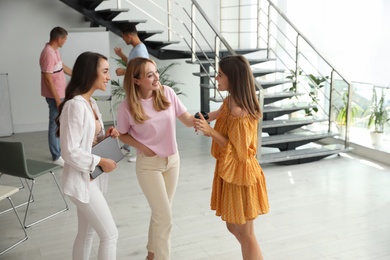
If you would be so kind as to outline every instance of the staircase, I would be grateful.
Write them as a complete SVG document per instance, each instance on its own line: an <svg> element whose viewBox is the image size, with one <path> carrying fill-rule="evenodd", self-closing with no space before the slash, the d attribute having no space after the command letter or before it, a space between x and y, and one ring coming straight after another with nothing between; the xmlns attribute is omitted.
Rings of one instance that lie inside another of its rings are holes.
<svg viewBox="0 0 390 260"><path fill-rule="evenodd" d="M298 66L297 58L291 66L281 59L278 53L271 48L269 39L271 31L268 27L266 48L242 48L238 46L233 49L218 30L212 24L196 1L192 0L192 8L191 12L178 4L187 14L197 11L215 34L218 40L213 47L207 42L208 48L202 48L199 43L201 38L205 38L201 32L205 29L197 28L195 19L191 16L191 25L183 24L191 34L191 39L181 38L187 45L188 49L182 50L165 47L180 43L170 39L163 41L148 40L154 35L163 33L163 30L138 31L139 36L146 46L150 55L160 59L185 59L187 63L199 66L199 72L193 74L200 78L200 90L201 94L200 109L206 112L210 111L210 102L222 102L224 93L219 93L216 89L214 76L219 60L226 55L239 54L246 56L251 65L256 82L263 113L263 118L259 126L259 147L261 143L261 151L258 155L258 159L261 164L270 163L289 165L315 161L336 154L349 151L347 138L343 144L335 138L336 134L329 131L332 123L332 96L327 100L326 104L330 109L318 117L303 116L295 118L290 117L294 113L301 113L306 110L314 109L318 110L318 103L291 103L284 101L307 94L294 91L288 91L292 84L299 84L298 79L300 75L296 72L294 80L286 78L288 71L303 71L303 67ZM130 12L128 8L112 8L94 11L104 0L59 0L84 15L92 27L102 26L121 37L120 26L126 23L138 24L147 22L147 20L114 20L118 14ZM349 85L332 66L329 92L331 96L335 94L332 86L336 75ZM271 1L263 1L268 3L267 9L274 8L280 16L289 22ZM336 140L330 145L320 145L319 141L325 139L330 140ZM310 125L320 125L320 130L313 131ZM194 36L196 30L201 33L199 37ZM256 39L262 40L260 33ZM171 24L166 26L171 30ZM298 32L301 38L306 39ZM267 14L270 20L271 15ZM317 75L322 75L317 71Z"/></svg>

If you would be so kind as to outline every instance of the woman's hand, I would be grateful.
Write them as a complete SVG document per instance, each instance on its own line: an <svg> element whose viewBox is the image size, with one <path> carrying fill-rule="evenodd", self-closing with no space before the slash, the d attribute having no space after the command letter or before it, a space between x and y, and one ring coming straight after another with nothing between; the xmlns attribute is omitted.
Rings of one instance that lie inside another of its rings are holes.
<svg viewBox="0 0 390 260"><path fill-rule="evenodd" d="M211 132L214 130L204 118L202 114L203 113L199 113L200 118L199 119L195 119L195 123L194 127L196 132L198 131L202 131L205 136L211 136Z"/></svg>
<svg viewBox="0 0 390 260"><path fill-rule="evenodd" d="M117 166L116 162L114 160L107 158L101 158L98 164L102 169L103 171L107 173L113 171Z"/></svg>
<svg viewBox="0 0 390 260"><path fill-rule="evenodd" d="M108 136L112 136L110 137L115 138L119 137L119 133L116 128L115 129L112 125L111 127L109 127L106 133L107 138Z"/></svg>

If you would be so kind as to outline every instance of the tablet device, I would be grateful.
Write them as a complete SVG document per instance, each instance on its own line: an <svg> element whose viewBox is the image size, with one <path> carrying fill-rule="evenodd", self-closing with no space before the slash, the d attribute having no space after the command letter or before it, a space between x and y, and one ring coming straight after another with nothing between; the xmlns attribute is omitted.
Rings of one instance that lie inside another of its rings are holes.
<svg viewBox="0 0 390 260"><path fill-rule="evenodd" d="M124 158L124 156L121 151L118 145L117 140L109 136L108 136L100 142L93 146L92 149L92 154L97 155L104 158L109 158L115 161L116 162L118 162ZM90 174L91 178L95 178L104 172L100 166L96 166L95 170Z"/></svg>

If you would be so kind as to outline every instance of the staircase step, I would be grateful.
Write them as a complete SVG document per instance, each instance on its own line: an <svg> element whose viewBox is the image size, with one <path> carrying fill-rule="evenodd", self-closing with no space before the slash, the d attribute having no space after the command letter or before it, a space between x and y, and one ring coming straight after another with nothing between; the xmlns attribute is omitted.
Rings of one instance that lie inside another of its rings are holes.
<svg viewBox="0 0 390 260"><path fill-rule="evenodd" d="M146 45L149 42L145 42L145 38L146 39L154 35L159 34L161 34L165 31L161 30L150 30L144 31L146 30L141 30L139 31L138 32L138 36L141 41Z"/></svg>
<svg viewBox="0 0 390 260"><path fill-rule="evenodd" d="M323 138L332 137L336 135L336 133L322 132L302 131L297 131L297 132L282 134L283 135L266 136L262 137L262 145L278 144L279 143L290 142L304 140L312 140L313 138L318 140L318 138L323 139Z"/></svg>
<svg viewBox="0 0 390 260"><path fill-rule="evenodd" d="M262 124L262 131L269 134L270 135L279 135L284 134L295 129L301 128L302 126L309 125L315 123L323 122L327 121L327 119L319 118L294 118L296 119L280 120L271 120L263 121Z"/></svg>
<svg viewBox="0 0 390 260"><path fill-rule="evenodd" d="M285 91L286 92L269 93L265 93L264 96L264 105L266 105L282 100L287 98L291 98L297 96L303 95L304 93L289 92Z"/></svg>
<svg viewBox="0 0 390 260"><path fill-rule="evenodd" d="M288 83L292 83L292 80L279 80L271 81L267 81L255 80L264 88L262 89L266 89L274 86L285 84Z"/></svg>
<svg viewBox="0 0 390 260"><path fill-rule="evenodd" d="M303 110L309 108L314 108L317 106L308 104L309 105L291 105L279 107L280 106L272 106L270 105L264 106L263 111L263 121L270 120L272 120L277 117L295 112L301 110Z"/></svg>
<svg viewBox="0 0 390 260"><path fill-rule="evenodd" d="M82 5L89 10L93 10L97 7L103 2L106 1L110 1L108 0L85 0L81 1Z"/></svg>
<svg viewBox="0 0 390 260"><path fill-rule="evenodd" d="M144 43L147 47L149 52L149 49L154 50L158 50L166 46L173 44L177 44L181 41L144 41Z"/></svg>
<svg viewBox="0 0 390 260"><path fill-rule="evenodd" d="M262 63L272 61L276 61L276 58L262 58L258 59L248 58L247 59L250 65L253 65Z"/></svg>
<svg viewBox="0 0 390 260"><path fill-rule="evenodd" d="M180 59L187 59L191 57L191 52L188 51L176 50L164 48L165 49L156 50L150 49L149 52L150 50L149 54L150 54L157 58L161 60Z"/></svg>
<svg viewBox="0 0 390 260"><path fill-rule="evenodd" d="M267 105L284 99L289 98L296 96L302 95L305 93L286 92L280 92L278 93L265 93L264 96L264 105ZM211 89L215 89L216 87L212 84L200 84L200 87L205 88ZM220 102L223 100L210 98L210 100L214 101L215 102Z"/></svg>
<svg viewBox="0 0 390 260"><path fill-rule="evenodd" d="M260 77L269 74L279 72L283 72L286 70L282 69L252 69L252 74L253 72L254 77ZM209 73L203 72L197 72L192 74L195 76L202 77L210 76L208 77L215 77L214 72L207 72Z"/></svg>
<svg viewBox="0 0 390 260"><path fill-rule="evenodd" d="M117 15L123 12L127 12L130 10L127 8L119 8L121 9L115 8L111 8L109 9L97 10L96 13L97 13L105 20L110 21L114 19Z"/></svg>
<svg viewBox="0 0 390 260"><path fill-rule="evenodd" d="M202 77L215 77L215 73L213 72L205 73L207 72L196 72L191 74L195 75L193 76Z"/></svg>
<svg viewBox="0 0 390 260"><path fill-rule="evenodd" d="M215 60L213 59L208 59L210 60L204 59L200 60L196 60L194 61L188 60L186 60L186 63L195 65L202 64L209 64L213 65L215 64ZM264 58L262 59L247 59L250 64L252 65L276 60L277 59L271 58Z"/></svg>
<svg viewBox="0 0 390 260"><path fill-rule="evenodd" d="M335 136L335 133L323 132L299 131L294 131L296 132L278 135L268 136L262 137L262 146L269 147L277 148L281 150L281 151L292 150L300 146L313 142L326 138Z"/></svg>
<svg viewBox="0 0 390 260"><path fill-rule="evenodd" d="M252 72L255 78L258 77L264 76L268 74L281 72L281 73L286 71L283 69L263 69L255 68L257 69L252 69Z"/></svg>
<svg viewBox="0 0 390 260"><path fill-rule="evenodd" d="M304 163L316 161L332 155L352 151L344 147L344 145L336 144L332 144L316 148L297 149L297 150L284 151L273 153L266 153L261 155L259 162L260 164L271 163L275 163L284 165L288 165Z"/></svg>
<svg viewBox="0 0 390 260"><path fill-rule="evenodd" d="M112 21L112 23L120 28L124 25L130 24L135 26L140 23L145 23L148 21L146 20L114 20L116 21Z"/></svg>

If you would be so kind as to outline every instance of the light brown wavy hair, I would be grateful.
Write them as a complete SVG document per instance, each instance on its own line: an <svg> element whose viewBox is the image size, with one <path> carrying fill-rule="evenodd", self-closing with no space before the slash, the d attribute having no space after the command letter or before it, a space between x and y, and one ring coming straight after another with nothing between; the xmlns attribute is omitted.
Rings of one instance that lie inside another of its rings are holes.
<svg viewBox="0 0 390 260"><path fill-rule="evenodd" d="M130 112L136 122L141 124L150 118L144 111L141 101L141 93L139 85L135 84L135 79L141 79L146 76L146 67L147 63L153 63L156 67L156 63L153 60L141 57L138 57L131 59L127 65L123 86L126 94L126 98L128 102ZM170 105L170 103L164 95L163 86L159 83L160 86L158 90L153 91L153 105L155 110L158 111L166 110Z"/></svg>
<svg viewBox="0 0 390 260"><path fill-rule="evenodd" d="M255 119L259 119L261 116L260 106L259 104L254 81L254 77L249 63L244 56L237 55L224 57L220 60L219 65L220 70L226 75L228 79L229 89L230 96L239 107L245 111L252 117Z"/></svg>

